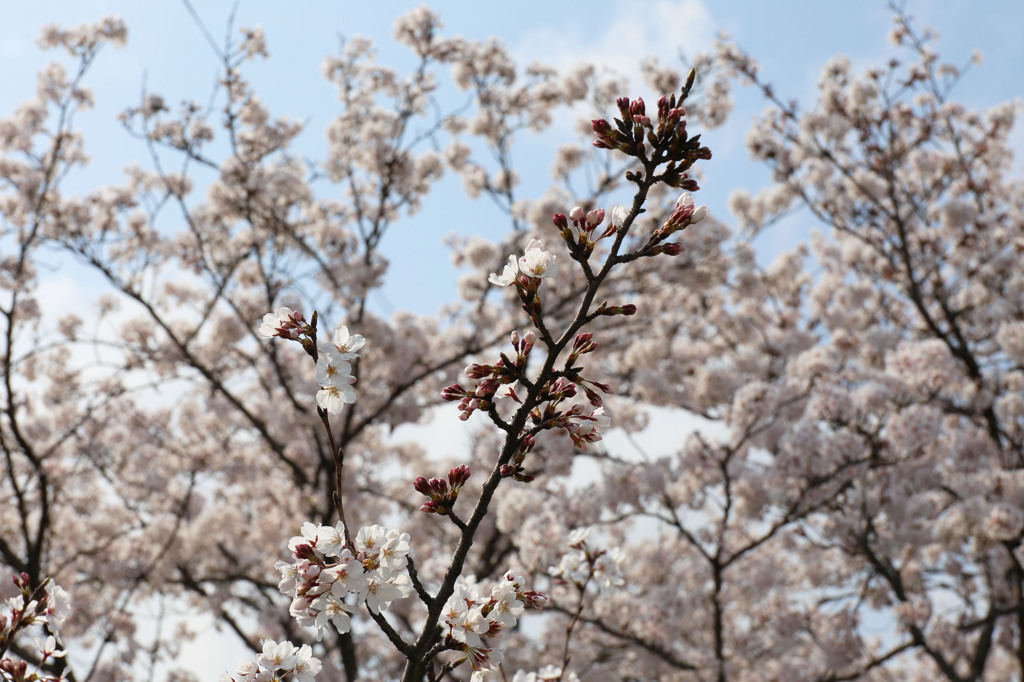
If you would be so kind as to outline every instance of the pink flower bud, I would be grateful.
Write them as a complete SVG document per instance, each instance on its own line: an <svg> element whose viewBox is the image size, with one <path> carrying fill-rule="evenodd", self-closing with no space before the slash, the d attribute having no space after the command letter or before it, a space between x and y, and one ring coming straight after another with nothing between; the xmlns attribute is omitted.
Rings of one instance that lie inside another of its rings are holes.
<svg viewBox="0 0 1024 682"><path fill-rule="evenodd" d="M705 219L709 212L709 208L705 205L701 205L695 209L690 219L690 224L695 224L700 222Z"/></svg>
<svg viewBox="0 0 1024 682"><path fill-rule="evenodd" d="M618 146L615 139L616 133L613 132L609 123L605 119L592 120L592 126L597 138L592 144L598 148L612 149Z"/></svg>
<svg viewBox="0 0 1024 682"><path fill-rule="evenodd" d="M672 256L677 256L685 250L681 244L672 242L661 245L661 251L667 255Z"/></svg>
<svg viewBox="0 0 1024 682"><path fill-rule="evenodd" d="M432 499L442 499L447 497L449 492L448 489L447 481L443 479L434 477L434 478L429 479L428 483L431 493Z"/></svg>
<svg viewBox="0 0 1024 682"><path fill-rule="evenodd" d="M453 490L457 490L465 484L470 475L470 469L468 465L459 465L449 471L448 478L450 484Z"/></svg>
<svg viewBox="0 0 1024 682"><path fill-rule="evenodd" d="M596 209L587 213L587 226L592 229L600 224L605 219L605 211L602 209Z"/></svg>
<svg viewBox="0 0 1024 682"><path fill-rule="evenodd" d="M413 486L416 491L426 496L430 496L430 488L427 479L421 476L419 476L414 479Z"/></svg>
<svg viewBox="0 0 1024 682"><path fill-rule="evenodd" d="M592 341L593 335L592 333L581 333L576 336L573 345L573 351L579 354L589 353L597 348L597 343Z"/></svg>
<svg viewBox="0 0 1024 682"><path fill-rule="evenodd" d="M316 555L311 545L304 543L296 546L293 551L293 556L298 559L303 559L311 561L316 560Z"/></svg>
<svg viewBox="0 0 1024 682"><path fill-rule="evenodd" d="M517 592L517 596L528 608L535 609L543 608L544 603L549 599L546 596L538 592L530 590L530 591Z"/></svg>
<svg viewBox="0 0 1024 682"><path fill-rule="evenodd" d="M489 376L493 373L493 367L487 365L477 364L473 363L464 369L466 376L472 379L480 379Z"/></svg>
<svg viewBox="0 0 1024 682"><path fill-rule="evenodd" d="M569 217L573 222L578 223L584 218L585 214L583 207L575 206L570 212Z"/></svg>
<svg viewBox="0 0 1024 682"><path fill-rule="evenodd" d="M477 387L475 393L478 398L485 398L491 396L496 392L500 385L500 381L494 377L490 377L483 380Z"/></svg>
<svg viewBox="0 0 1024 682"><path fill-rule="evenodd" d="M525 454L532 450L535 444L535 438L533 434L526 434L522 439L520 443L519 451Z"/></svg>
<svg viewBox="0 0 1024 682"><path fill-rule="evenodd" d="M550 386L550 398L570 397L574 396L576 393L575 385L569 380L564 377L558 377Z"/></svg>
<svg viewBox="0 0 1024 682"><path fill-rule="evenodd" d="M568 229L568 221L565 215L556 213L553 217L553 221L555 226L562 230Z"/></svg>
<svg viewBox="0 0 1024 682"><path fill-rule="evenodd" d="M442 400L449 401L459 400L466 396L466 391L460 384L454 384L447 387L442 390L441 395Z"/></svg>

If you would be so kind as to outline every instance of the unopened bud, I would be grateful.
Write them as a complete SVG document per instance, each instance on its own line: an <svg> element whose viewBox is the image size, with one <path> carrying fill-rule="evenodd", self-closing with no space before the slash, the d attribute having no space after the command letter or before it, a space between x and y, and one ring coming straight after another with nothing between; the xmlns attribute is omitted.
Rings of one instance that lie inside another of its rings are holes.
<svg viewBox="0 0 1024 682"><path fill-rule="evenodd" d="M317 559L316 554L313 548L310 544L304 543L296 546L293 551L293 556L298 559L302 560L303 559L311 561L316 561Z"/></svg>
<svg viewBox="0 0 1024 682"><path fill-rule="evenodd" d="M523 335L521 351L523 355L529 354L535 344L536 337L533 331L528 331Z"/></svg>
<svg viewBox="0 0 1024 682"><path fill-rule="evenodd" d="M659 247L664 254L671 256L677 256L685 250L681 244L673 242L663 244Z"/></svg>
<svg viewBox="0 0 1024 682"><path fill-rule="evenodd" d="M701 205L695 209L690 219L690 224L695 224L700 222L708 216L709 210L706 205Z"/></svg>
<svg viewBox="0 0 1024 682"><path fill-rule="evenodd" d="M576 206L570 211L569 218L575 222L579 222L583 219L585 215L585 211L582 207Z"/></svg>
<svg viewBox="0 0 1024 682"><path fill-rule="evenodd" d="M494 377L489 377L480 382L476 389L475 393L478 398L485 398L494 394L500 386L500 381Z"/></svg>
<svg viewBox="0 0 1024 682"><path fill-rule="evenodd" d="M527 607L533 609L541 609L548 600L546 596L538 592L530 590L532 591L523 591L517 593L517 597L524 602Z"/></svg>
<svg viewBox="0 0 1024 682"><path fill-rule="evenodd" d="M624 315L628 316L633 315L637 312L637 307L633 303L620 306L601 306L595 313L602 315L609 316Z"/></svg>
<svg viewBox="0 0 1024 682"><path fill-rule="evenodd" d="M589 212L586 217L588 228L593 228L599 225L605 219L605 211L602 209L596 209Z"/></svg>
<svg viewBox="0 0 1024 682"><path fill-rule="evenodd" d="M464 485L470 476L470 469L468 465L459 465L449 471L448 478L451 487L455 492Z"/></svg>
<svg viewBox="0 0 1024 682"><path fill-rule="evenodd" d="M431 495L432 499L443 499L447 497L448 493L448 485L446 479L436 478L432 478L428 480L428 485L431 491Z"/></svg>
<svg viewBox="0 0 1024 682"><path fill-rule="evenodd" d="M441 395L442 400L448 401L461 400L466 395L466 391L460 384L454 384L447 387L442 390Z"/></svg>
<svg viewBox="0 0 1024 682"><path fill-rule="evenodd" d="M532 450L535 444L535 438L533 434L526 434L522 439L520 443L519 450L520 452L525 454Z"/></svg>
<svg viewBox="0 0 1024 682"><path fill-rule="evenodd" d="M474 379L480 379L489 376L493 373L493 369L491 366L474 363L466 367L464 371L467 377Z"/></svg>
<svg viewBox="0 0 1024 682"><path fill-rule="evenodd" d="M428 480L421 476L419 476L414 479L413 485L414 489L418 492L429 497L431 492Z"/></svg>

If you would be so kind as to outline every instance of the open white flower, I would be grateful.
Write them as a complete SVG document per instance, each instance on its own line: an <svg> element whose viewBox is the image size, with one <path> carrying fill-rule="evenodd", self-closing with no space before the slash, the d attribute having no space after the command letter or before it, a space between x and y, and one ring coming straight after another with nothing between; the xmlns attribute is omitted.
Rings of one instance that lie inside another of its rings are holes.
<svg viewBox="0 0 1024 682"><path fill-rule="evenodd" d="M365 340L363 336L359 334L350 334L346 326L342 325L333 333L332 342L338 353L339 359L350 361L357 356L357 352L365 345Z"/></svg>
<svg viewBox="0 0 1024 682"><path fill-rule="evenodd" d="M489 283L499 286L509 286L515 282L519 274L519 267L517 259L513 254L508 257L508 263L503 270L501 274L491 273L488 278Z"/></svg>
<svg viewBox="0 0 1024 682"><path fill-rule="evenodd" d="M318 358L316 368L317 382L322 386L349 386L352 373L352 367L329 343L325 345L329 352L322 352Z"/></svg>
<svg viewBox="0 0 1024 682"><path fill-rule="evenodd" d="M292 673L294 682L313 682L316 674L322 669L322 662L317 658L312 656L312 648L307 644L303 644L298 651L295 664Z"/></svg>
<svg viewBox="0 0 1024 682"><path fill-rule="evenodd" d="M270 670L291 668L297 659L298 648L288 641L283 641L279 644L273 640L268 639L263 642L263 652L258 656L258 661L261 666Z"/></svg>
<svg viewBox="0 0 1024 682"><path fill-rule="evenodd" d="M346 404L353 404L356 400L356 396L354 390L351 385L329 385L321 388L316 395L316 401L318 406L325 410L330 414L337 415L342 412Z"/></svg>
<svg viewBox="0 0 1024 682"><path fill-rule="evenodd" d="M543 250L542 241L534 239L528 245L524 255L519 260L519 269L525 275L537 278L548 278L556 276L558 272L558 266L556 262L556 256Z"/></svg>

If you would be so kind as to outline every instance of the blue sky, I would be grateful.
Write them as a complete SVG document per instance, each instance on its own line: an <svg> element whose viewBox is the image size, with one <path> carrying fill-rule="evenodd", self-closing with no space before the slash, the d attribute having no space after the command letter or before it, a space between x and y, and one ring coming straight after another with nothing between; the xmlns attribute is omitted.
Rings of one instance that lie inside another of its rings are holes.
<svg viewBox="0 0 1024 682"><path fill-rule="evenodd" d="M671 64L681 48L691 55L709 46L717 31L724 31L760 61L762 75L775 83L781 95L810 100L821 64L838 52L849 56L857 69L881 61L893 52L885 40L891 17L884 0L852 3L799 1L783 2L690 0L562 2L529 0L516 3L441 2L432 6L441 14L447 33L474 38L498 36L524 64L535 60L566 68L582 60L599 61L625 74L635 74L640 59L652 52ZM167 0L158 3L135 0L49 0L44 3L8 3L0 30L0 115L5 115L33 92L36 71L57 53L43 53L34 44L40 26L46 23L76 24L119 13L129 25L128 46L102 54L87 81L95 91L97 107L78 118L92 162L87 172L71 178L70 189L80 191L120 180L121 169L132 160L145 161L145 149L122 131L114 116L137 102L143 85L174 103L188 97L205 103L213 84L218 62L182 2ZM320 77L320 61L337 49L339 36L368 35L378 43L380 61L400 67L412 64L408 53L390 38L393 18L419 3L240 0L235 25L260 25L266 32L271 58L246 70L275 115L287 114L309 123L300 148L310 157L321 156L324 129L335 108L334 89ZM1024 3L1008 0L974 3L909 0L907 8L918 22L938 29L940 54L956 63L966 63L973 49L982 49L986 61L969 75L959 94L970 106L985 107L1021 94L1024 43L1017 34L1024 23ZM440 240L448 233L494 232L494 209L486 199L471 203L461 198L457 179L445 181L419 215L399 226L384 244L395 271L375 305L383 315L401 307L429 313L454 296L454 275L433 278L433 287L412 286L408 274L446 269L449 260ZM715 154L698 199L726 218L725 199L736 186L754 190L766 181L765 171L749 162L743 146L744 131L764 104L750 91L740 93L732 124L704 136ZM522 144L516 151L524 182L520 196L537 195L548 181L548 155L562 140L554 133ZM232 3L225 0L193 0L193 5L217 40L222 42ZM795 222L796 229L780 232L776 240L787 241L805 229ZM790 245L780 243L763 245L770 252ZM638 90L630 95L656 95Z"/></svg>

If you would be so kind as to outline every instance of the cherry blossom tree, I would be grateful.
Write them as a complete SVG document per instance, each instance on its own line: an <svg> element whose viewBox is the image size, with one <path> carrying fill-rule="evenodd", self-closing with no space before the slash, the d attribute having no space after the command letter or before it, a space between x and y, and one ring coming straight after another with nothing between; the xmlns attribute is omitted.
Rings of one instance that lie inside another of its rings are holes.
<svg viewBox="0 0 1024 682"><path fill-rule="evenodd" d="M749 56L725 40L689 68L649 60L644 66L651 105L589 66L568 73L515 63L501 44L444 36L439 16L421 7L396 21L395 36L418 60L407 74L377 63L372 43L352 38L322 69L339 98L324 159L306 160L293 150L304 125L269 111L246 78L247 66L271 53L262 31L245 28L223 49L216 93L177 105L150 91L122 115L125 134L148 160L128 169L123 183L75 195L62 184L89 159L74 116L92 103L87 69L128 34L116 18L70 29L46 27L39 42L64 54L39 75L37 95L0 122L0 288L3 292L0 560L17 578L0 620L0 674L6 679L198 679L178 656L201 613L255 652L224 679L807 680L1002 680L1024 676L1024 477L1024 204L1008 141L1016 106L973 112L953 98L965 70L938 58L932 36L894 6L893 60L859 74L841 57L823 67L816 101L803 105L779 97ZM382 240L416 213L445 172L461 176L468 197L489 196L507 218L506 235L454 240L453 266L462 270L458 299L439 314L376 315L368 301L389 273ZM770 187L731 195L731 221L697 204L698 182L723 184L697 132L723 123L738 85L752 86L771 106L747 135L748 149L773 174ZM515 141L587 106L600 112L581 138L553 153L553 186L539 198L522 198L511 152ZM94 309L54 319L39 289L54 261L77 267L99 292ZM614 448L601 437L612 427L636 435L657 406L699 422L656 452ZM469 434L469 450L453 451L399 440L395 428L424 421ZM796 213L821 229L764 267L756 249ZM445 101L448 78L473 104Z"/></svg>

